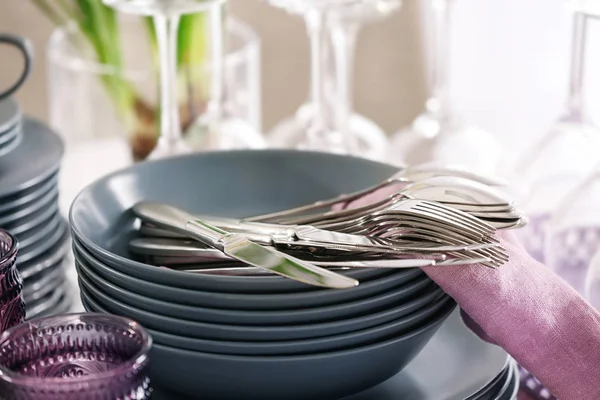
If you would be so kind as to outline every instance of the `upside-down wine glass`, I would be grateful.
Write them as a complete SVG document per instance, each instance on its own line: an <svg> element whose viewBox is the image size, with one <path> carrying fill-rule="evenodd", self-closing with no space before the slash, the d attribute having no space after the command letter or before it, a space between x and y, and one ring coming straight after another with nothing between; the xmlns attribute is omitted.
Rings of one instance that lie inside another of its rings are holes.
<svg viewBox="0 0 600 400"><path fill-rule="evenodd" d="M402 129L393 136L388 160L396 165L406 164L410 165L433 161L459 166L486 174L496 175L503 152L502 146L494 135L476 126L466 123L461 115L453 108L450 90L449 73L451 38L451 24L452 10L456 0L429 0L425 3L429 8L427 13L433 17L430 36L431 74L430 81L431 93L425 104L425 109L408 128Z"/></svg>
<svg viewBox="0 0 600 400"><path fill-rule="evenodd" d="M219 11L227 0L102 0L105 4L125 13L148 16L152 16L156 33L160 72L160 135L157 145L148 158L153 159L166 157L191 151L182 136L177 98L177 34L181 15L202 12L211 11L211 24L213 36L211 45L212 51L212 66L213 80L211 90L211 99L208 107L211 113L220 113L220 105L222 101L223 85L222 80L223 32L219 30L222 24L215 24L215 19L221 15ZM216 108L213 104L220 104Z"/></svg>
<svg viewBox="0 0 600 400"><path fill-rule="evenodd" d="M589 175L598 161L597 149L600 145L600 130L592 123L585 110L583 91L585 56L588 18L585 14L576 12L573 17L571 64L569 87L565 110L552 127L550 131L525 152L521 160L516 164L514 180L521 205L530 217L530 225L518 233L525 247L533 257L542 262L546 262L545 251L546 246L545 241L547 226L552 215L560 210L561 200ZM569 215L571 211L567 211L563 214L558 214L554 229L557 234L557 226L562 225L558 221ZM552 254L552 264L561 263ZM581 288L581 282L575 286Z"/></svg>
<svg viewBox="0 0 600 400"><path fill-rule="evenodd" d="M331 134L334 139L337 135L337 141L341 146L345 146L348 153L365 155L371 158L384 158L388 141L384 132L377 124L363 116L354 112L352 83L354 77L353 70L355 59L356 42L361 29L366 23L373 23L383 19L401 8L401 0L368 0L358 4L343 5L331 9L327 14L327 28L334 66L333 71L334 78L333 87L334 93L330 101L333 114L334 128Z"/></svg>
<svg viewBox="0 0 600 400"><path fill-rule="evenodd" d="M284 9L291 13L303 15L310 43L311 67L311 81L309 101L300 107L294 116L279 123L270 133L270 141L273 146L317 150L379 158L384 155L387 140L384 134L377 125L365 118L352 113L350 84L354 59L355 38L360 27L378 9L372 4L388 2L378 0L269 0L271 4ZM380 15L386 14L382 6Z"/></svg>
<svg viewBox="0 0 600 400"><path fill-rule="evenodd" d="M600 307L599 259L600 247L600 156L592 151L587 155L586 163L598 162L589 176L577 184L574 189L561 199L550 218L545 231L545 247L544 258L547 265L572 285L577 291L583 295L596 307ZM588 16L600 16L600 1L570 0L569 3L575 11L581 13L580 19L585 22ZM590 130L589 134L596 140L600 140L600 130ZM577 100L580 107L582 101L580 96Z"/></svg>

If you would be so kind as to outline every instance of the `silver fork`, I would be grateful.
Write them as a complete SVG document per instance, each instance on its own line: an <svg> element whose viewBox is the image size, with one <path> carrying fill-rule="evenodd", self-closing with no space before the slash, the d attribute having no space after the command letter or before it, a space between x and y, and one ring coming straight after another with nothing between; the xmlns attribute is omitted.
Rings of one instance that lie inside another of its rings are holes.
<svg viewBox="0 0 600 400"><path fill-rule="evenodd" d="M511 211L513 203L507 195L480 182L460 176L434 175L412 183L395 193L404 197L425 199L438 202L451 202L456 206L467 205L466 210L486 212L496 212L505 213L507 217ZM342 205L346 206L351 202L359 199L394 183L405 182L392 177L384 182L360 191L348 194L343 194L334 198L318 201L311 204L267 214L245 218L249 221L258 222L279 221L283 218L287 218L300 214L304 214L324 208L330 208L336 205Z"/></svg>

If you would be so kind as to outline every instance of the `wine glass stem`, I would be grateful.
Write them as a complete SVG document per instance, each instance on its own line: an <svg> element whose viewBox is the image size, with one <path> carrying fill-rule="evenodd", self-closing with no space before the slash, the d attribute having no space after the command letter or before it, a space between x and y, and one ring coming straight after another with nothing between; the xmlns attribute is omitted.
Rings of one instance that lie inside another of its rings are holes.
<svg viewBox="0 0 600 400"><path fill-rule="evenodd" d="M345 21L340 18L333 18L330 29L331 40L333 48L336 68L336 92L334 109L336 126L334 130L345 136L348 140L349 121L353 111L352 100L352 93L353 69L355 58L356 40L358 35L359 27L357 23L350 21Z"/></svg>
<svg viewBox="0 0 600 400"><path fill-rule="evenodd" d="M579 13L575 13L573 18L571 60L569 85L568 102L567 104L569 115L573 117L581 117L583 110L583 88L585 60L585 52L587 32L587 18L585 14Z"/></svg>
<svg viewBox="0 0 600 400"><path fill-rule="evenodd" d="M209 9L210 21L209 19L211 42L210 99L207 106L208 114L213 125L213 129L213 133L218 131L214 129L214 126L219 124L222 120L223 116L224 88L224 8L224 4L215 4Z"/></svg>
<svg viewBox="0 0 600 400"><path fill-rule="evenodd" d="M160 69L160 101L161 107L160 124L161 128L159 145L164 146L175 147L176 143L182 139L177 97L177 34L180 16L176 14L167 15L161 14L156 14L153 18L156 34L159 57Z"/></svg>
<svg viewBox="0 0 600 400"><path fill-rule="evenodd" d="M311 63L310 68L311 79L310 98L314 111L314 115L313 126L308 133L313 135L317 132L322 132L324 127L324 116L323 116L325 104L324 96L323 51L323 32L324 14L322 10L314 8L307 11L304 16L307 32L309 38ZM308 140L313 140L318 139L313 137Z"/></svg>
<svg viewBox="0 0 600 400"><path fill-rule="evenodd" d="M449 112L449 81L451 33L451 10L454 0L431 0L433 15L433 33L430 40L432 61L431 82L432 93L427 105L430 111L443 114Z"/></svg>

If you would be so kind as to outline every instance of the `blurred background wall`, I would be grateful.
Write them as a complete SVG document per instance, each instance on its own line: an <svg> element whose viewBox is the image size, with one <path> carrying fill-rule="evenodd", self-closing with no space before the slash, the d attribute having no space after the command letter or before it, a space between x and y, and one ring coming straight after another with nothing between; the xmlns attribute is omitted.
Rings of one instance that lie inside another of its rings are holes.
<svg viewBox="0 0 600 400"><path fill-rule="evenodd" d="M420 52L421 46L417 1L408 1L403 10L381 23L366 27L360 37L357 59L355 95L357 108L383 126L386 131L395 129L402 124L406 124L418 113L424 99L426 89ZM300 19L268 6L264 0L231 0L231 12L251 25L262 39L262 63L263 127L268 129L279 120L293 113L308 96L308 44L303 23ZM22 107L29 113L41 118L46 118L47 112L46 79L44 51L52 26L28 0L0 0L0 30L25 35L33 41L38 55L33 76L16 96ZM18 69L19 60L3 57L0 72L0 82L8 81L12 73Z"/></svg>

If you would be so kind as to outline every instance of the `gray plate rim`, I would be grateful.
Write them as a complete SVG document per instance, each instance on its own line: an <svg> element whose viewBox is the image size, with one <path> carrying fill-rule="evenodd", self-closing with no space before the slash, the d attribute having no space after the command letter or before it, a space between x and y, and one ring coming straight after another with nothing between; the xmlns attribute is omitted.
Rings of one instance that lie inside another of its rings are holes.
<svg viewBox="0 0 600 400"><path fill-rule="evenodd" d="M58 171L54 175L51 176L45 181L40 182L38 187L33 187L29 189L35 188L34 190L23 195L15 199L14 198L8 201L4 198L0 198L0 215L20 207L25 207L37 201L52 190L58 185ZM18 192L12 196L19 196ZM27 189L23 190L27 192Z"/></svg>
<svg viewBox="0 0 600 400"><path fill-rule="evenodd" d="M143 168L147 165L159 165L168 162L173 159L192 159L199 156L196 152L192 154L182 155L167 159L155 160L127 167L106 175L83 188L73 200L69 209L68 218L71 227L72 235L80 241L84 247L90 248L99 254L117 263L122 263L144 269L154 269L157 267L141 262L135 261L111 252L97 245L83 235L74 216L74 208L81 198L96 185L99 185L121 176L127 175L132 168ZM265 149L263 150L235 150L227 151L228 155L234 156L237 154L246 154L251 151L254 154L259 157L263 154L280 154L284 155L288 154L292 155L297 154L297 150ZM247 277L205 275L192 278L211 282L221 281L225 284L234 280L241 282ZM384 163L373 161L351 156L343 156L347 158L352 158L363 162L381 166L392 167L391 165ZM185 272L166 269L160 272L166 275L170 275L176 278L180 278ZM332 154L323 152L311 151L303 151L303 153L320 157L331 157ZM259 277L263 279L281 279L281 277Z"/></svg>
<svg viewBox="0 0 600 400"><path fill-rule="evenodd" d="M107 266L98 260L94 260L94 267L89 267L89 255L78 251L78 253L74 253L76 260L83 261L85 267L93 269L99 265L104 269L109 271L113 276L125 276L129 280L139 283L157 290L165 290L181 292L182 296L188 293L197 292L196 290L169 286L147 281L137 278L116 270ZM267 296L275 301L282 296L288 299L295 300L300 302L308 297L313 298L316 296L323 296L323 293L332 293L327 291L309 292L304 292L284 294L278 293L264 295L249 293L228 293L201 291L207 295L212 295L216 297L228 299L232 301L243 301L248 298L260 296L262 297ZM367 286L381 285L381 281L372 281L358 286L358 288ZM74 247L78 247L77 238L72 240Z"/></svg>
<svg viewBox="0 0 600 400"><path fill-rule="evenodd" d="M25 141L26 136L28 140L31 133L26 131L31 125L31 129L44 130L46 135L53 136L53 139L57 147L57 157L53 164L34 176L4 190L0 190L0 198L6 197L31 187L45 180L59 170L61 161L65 148L62 139L53 131L39 120L29 117L24 117L22 125L23 133L20 137L22 138L21 143ZM18 153L19 145L13 152ZM14 154L11 151L11 156Z"/></svg>
<svg viewBox="0 0 600 400"><path fill-rule="evenodd" d="M281 310L243 310L236 310L212 309L208 307L193 306L182 304L176 304L176 306L191 312L199 310L205 310L216 311L234 318L242 315L259 317L267 315L274 318L281 316L314 314L315 310L329 312L334 312L349 308L355 307L360 304L372 303L376 299L393 297L415 291L420 294L428 292L428 287L433 291L439 292L441 290L427 278L419 277L415 280L403 283L400 287L394 287L387 291L364 299L359 299L338 304L294 310L283 311ZM98 281L107 286L112 286L123 292L123 291L136 297L141 297L148 300L149 304L153 304L157 305L161 303L168 306L170 303L166 301L151 298L137 293L130 292L110 282L99 276L92 270L86 269L82 272L87 276L83 279L87 281L93 281L94 286L97 286ZM106 295L112 298L114 297L106 293L103 287L101 288L96 287L96 289L101 291ZM78 276L80 276L78 266L78 270Z"/></svg>
<svg viewBox="0 0 600 400"><path fill-rule="evenodd" d="M397 313L413 306L419 305L419 309L430 304L440 298L448 296L440 289L437 288L424 295L417 298L386 309L382 311L363 316L345 319L340 321L316 323L312 324L302 324L283 326L249 326L230 324L220 324L187 320L166 316L137 308L123 303L114 299L98 290L99 294L104 296L121 308L130 310L140 315L147 314L148 317L162 322L166 325L170 324L184 323L190 326L194 326L200 329L203 327L210 328L223 329L235 331L245 331L258 334L267 332L271 334L279 332L286 333L291 331L302 332L307 332L317 329L337 328L341 325L348 324L361 323L386 316L392 316Z"/></svg>
<svg viewBox="0 0 600 400"><path fill-rule="evenodd" d="M23 139L22 135L16 135L16 136L8 141L2 145L0 145L0 157L2 157L11 153L22 143Z"/></svg>

